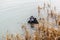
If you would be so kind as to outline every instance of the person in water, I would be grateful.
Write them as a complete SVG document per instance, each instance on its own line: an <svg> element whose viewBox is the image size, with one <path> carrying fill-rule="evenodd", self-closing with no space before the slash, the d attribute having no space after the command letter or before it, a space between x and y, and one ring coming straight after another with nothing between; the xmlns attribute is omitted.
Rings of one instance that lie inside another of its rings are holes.
<svg viewBox="0 0 60 40"><path fill-rule="evenodd" d="M37 19L32 16L29 18L28 24L29 23L33 29L34 25L34 24L38 24L38 23Z"/></svg>

